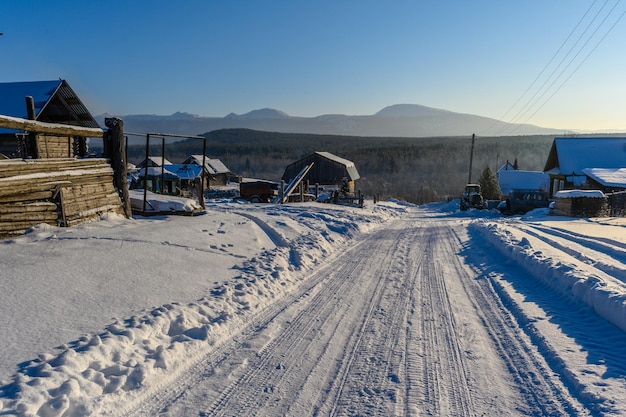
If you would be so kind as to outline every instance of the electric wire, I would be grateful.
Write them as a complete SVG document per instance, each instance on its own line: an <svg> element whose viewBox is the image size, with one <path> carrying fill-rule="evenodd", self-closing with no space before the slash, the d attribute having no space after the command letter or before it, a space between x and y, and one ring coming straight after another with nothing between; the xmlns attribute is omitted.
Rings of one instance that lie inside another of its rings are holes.
<svg viewBox="0 0 626 417"><path fill-rule="evenodd" d="M572 66L574 62L585 49L601 28L605 26L609 17L613 14L620 1L618 0L595 28L591 34L586 36L608 3L607 0L596 13L559 63L532 96L525 103L511 120L498 129L494 136L502 135L509 129L511 134L516 131L525 123L537 114L558 91L564 86L606 38L626 13L624 11L584 58L558 87L537 108L538 104ZM561 45L535 79L518 99L501 118L505 117L528 93L546 71L573 35L595 5L598 0L595 0L587 10ZM553 78L582 40L585 39L582 45L577 50L561 71ZM498 121L488 129L492 129ZM518 121L525 117L523 121Z"/></svg>
<svg viewBox="0 0 626 417"><path fill-rule="evenodd" d="M522 117L528 113L528 112L546 92L546 86L566 60L571 54L574 49L586 35L591 27L597 19L608 3L608 0L606 0L600 9L596 13L562 59L531 97L526 102L506 125L499 130L497 134L501 134L505 131L519 129L515 125ZM571 62L564 68L567 69ZM551 85L559 78L557 77Z"/></svg>
<svg viewBox="0 0 626 417"><path fill-rule="evenodd" d="M539 93L546 94L544 88L546 85L552 78L579 43L581 40L587 33L602 11L606 6L609 0L607 0L595 15L562 59L527 103L520 110L512 120L511 123L516 123L521 117L527 113L530 108L537 102L536 98ZM573 62L571 61L566 65L565 69ZM585 45L578 50L576 57L580 51ZM559 76L563 73L561 72Z"/></svg>
<svg viewBox="0 0 626 417"><path fill-rule="evenodd" d="M601 23L597 26L593 32L586 40L569 62L567 64L552 81L548 87L542 91L540 95L532 102L532 105L527 108L515 121L517 122L527 114L548 92L570 67L583 50L584 50L591 40L596 34L598 31L604 24L610 15L611 15L618 4L617 2L614 6L604 18ZM560 64L555 70L560 67ZM603 37L601 41L604 39ZM569 56L569 54L565 57Z"/></svg>
<svg viewBox="0 0 626 417"><path fill-rule="evenodd" d="M570 74L544 102L525 120L527 121L533 117L544 107L571 78L593 53L609 34L623 17L626 13L626 9L618 18L604 35L595 45L591 50ZM519 124L513 131L514 132L519 128Z"/></svg>
<svg viewBox="0 0 626 417"><path fill-rule="evenodd" d="M539 73L526 89L510 107L501 115L499 119L495 121L493 125L486 130L489 131L500 121L506 118L508 115L519 103L534 86L558 55L565 46L576 31L583 21L587 16L598 0L594 0L584 14L579 20L572 30L560 46L545 65Z"/></svg>

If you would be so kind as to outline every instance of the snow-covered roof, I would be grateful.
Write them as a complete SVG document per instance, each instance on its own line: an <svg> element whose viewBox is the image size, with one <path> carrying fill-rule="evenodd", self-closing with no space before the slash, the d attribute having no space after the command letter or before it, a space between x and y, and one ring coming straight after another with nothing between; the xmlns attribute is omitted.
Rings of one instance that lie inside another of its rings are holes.
<svg viewBox="0 0 626 417"><path fill-rule="evenodd" d="M582 170L588 177L605 186L610 187L615 187L626 188L626 168L586 168Z"/></svg>
<svg viewBox="0 0 626 417"><path fill-rule="evenodd" d="M207 160L206 163L213 170L215 174L225 174L230 172L230 170L225 166L221 160L212 158Z"/></svg>
<svg viewBox="0 0 626 417"><path fill-rule="evenodd" d="M210 158L207 156L204 157L205 163L205 168L209 174L223 174L230 173L230 171L221 160L214 158ZM187 158L182 164L188 164L201 166L202 164L203 157L200 153L199 155L192 155Z"/></svg>
<svg viewBox="0 0 626 417"><path fill-rule="evenodd" d="M588 168L621 168L626 166L626 138L618 137L602 137L586 138L575 137L571 138L555 138L547 161L544 170L546 172L558 173L564 175L583 175L583 169ZM558 168L558 172L554 170Z"/></svg>
<svg viewBox="0 0 626 417"><path fill-rule="evenodd" d="M542 172L536 171L504 170L500 170L497 175L500 188L502 193L506 195L512 190L517 189L549 191L549 175Z"/></svg>
<svg viewBox="0 0 626 417"><path fill-rule="evenodd" d="M156 167L172 165L170 161L165 158L161 156L151 156L147 159L150 161L149 166L158 166ZM138 164L137 163L137 167L143 167L147 164L145 159Z"/></svg>
<svg viewBox="0 0 626 417"><path fill-rule="evenodd" d="M599 190L583 190L575 189L573 190L561 190L554 194L555 198L578 198L582 197L589 198L605 198L605 194Z"/></svg>
<svg viewBox="0 0 626 417"><path fill-rule="evenodd" d="M355 166L353 162L346 159L340 157L329 152L321 151L316 151L315 153L320 155L328 159L342 164L346 166L347 168L351 167L355 167Z"/></svg>

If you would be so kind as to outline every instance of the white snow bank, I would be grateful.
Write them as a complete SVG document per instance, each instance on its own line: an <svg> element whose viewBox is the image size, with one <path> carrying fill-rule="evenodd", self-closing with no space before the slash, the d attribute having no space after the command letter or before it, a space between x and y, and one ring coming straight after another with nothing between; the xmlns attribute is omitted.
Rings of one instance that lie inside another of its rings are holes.
<svg viewBox="0 0 626 417"><path fill-rule="evenodd" d="M234 278L214 284L203 298L190 302L174 302L141 312L128 318L118 319L96 334L88 334L57 349L43 352L36 358L21 365L18 372L0 390L0 409L20 416L65 416L107 415L113 409L131 409L137 400L139 390L157 391L160 385L172 380L203 358L208 346L215 346L247 324L251 316L274 303L297 287L322 258L335 256L361 233L374 229L391 218L402 214L407 209L397 202L387 202L365 209L320 205L267 205L262 208L236 204L214 208L250 219L264 231L274 230L269 237L278 245L236 266L238 273ZM138 256L137 251L154 251L154 256L162 256L153 246L136 245L136 251L128 250L127 256ZM60 239L56 242L55 255L62 263L66 240ZM65 272L79 277L84 266L67 263ZM91 225L91 229L58 229L58 233L84 233L98 228ZM30 237L26 236L10 244L22 244ZM159 220L150 220L152 228L159 228ZM41 285L48 285L45 281L55 278L43 275ZM167 236L169 245L175 242L177 236ZM194 250L197 256L207 256L206 252ZM187 229L180 228L180 234L188 233ZM72 251L76 246L66 246ZM160 272L155 271L155 280Z"/></svg>
<svg viewBox="0 0 626 417"><path fill-rule="evenodd" d="M622 288L618 288L607 283L599 277L586 275L582 270L576 269L573 265L569 265L548 257L532 248L529 241L525 238L518 240L508 231L496 224L479 222L475 222L470 225L471 229L478 232L483 240L489 243L505 257L514 261L521 267L528 271L532 278L540 280L552 288L589 306L600 316L626 332L626 294Z"/></svg>

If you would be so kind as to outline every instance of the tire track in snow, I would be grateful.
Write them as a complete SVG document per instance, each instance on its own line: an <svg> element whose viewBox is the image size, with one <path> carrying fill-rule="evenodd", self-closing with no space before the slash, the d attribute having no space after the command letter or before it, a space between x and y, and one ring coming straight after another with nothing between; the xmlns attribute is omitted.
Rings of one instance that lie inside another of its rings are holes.
<svg viewBox="0 0 626 417"><path fill-rule="evenodd" d="M584 408L577 400L569 395L566 387L559 378L555 378L554 373L549 364L516 322L514 314L507 312L509 310L500 298L502 294L493 287L492 280L487 277L471 282L465 282L464 287L470 296L469 298L479 314L481 322L488 334L497 352L504 362L514 382L524 401L519 407L521 412L527 415L553 415L566 416L585 415ZM480 257L483 263L487 265L498 265L498 260L491 257L480 249L473 246L469 252L475 257ZM478 251L482 252L479 256Z"/></svg>
<svg viewBox="0 0 626 417"><path fill-rule="evenodd" d="M290 387L283 383L287 367L291 367L293 363L297 362L296 358L301 355L308 340L315 337L316 329L327 323L326 317L331 314L336 302L335 297L329 297L325 291L316 295L309 301L306 309L302 310L292 319L288 323L284 331L255 354L256 360L250 361L249 370L230 385L220 396L208 410L209 414L214 416L229 415L254 415L269 402L274 398L278 401L284 400ZM349 289L349 279L335 280L323 283L328 286L327 290L333 293L340 293ZM344 277L351 278L351 272L356 267L355 263L344 266L339 273Z"/></svg>
<svg viewBox="0 0 626 417"><path fill-rule="evenodd" d="M344 369L341 383L338 385L334 403L330 415L402 415L406 409L407 391L402 385L406 380L407 374L405 349L407 344L406 335L407 316L410 305L410 297L415 278L414 260L421 258L410 256L414 249L422 250L413 243L419 240L423 230L419 228L405 228L394 236L392 261L380 269L380 279L377 293L371 300L369 312L363 319L359 339Z"/></svg>
<svg viewBox="0 0 626 417"><path fill-rule="evenodd" d="M386 237L387 232L375 239L369 239L358 248L358 253L379 253L372 258L350 255L351 251L345 254L349 261L336 265L315 296L309 298L283 331L257 354L258 358L250 363L250 369L229 387L208 410L210 415L298 415L318 409L318 404L311 403L310 396L300 394L309 390L320 393L320 383L329 386L327 398L333 403L341 392L345 378L341 377L343 366L329 374L325 367L317 367L321 360L338 362L343 364L350 363L363 330L351 332L353 328L362 329L373 308L373 301L380 292L381 280L369 279L374 274L363 271L380 268L388 262L380 262L381 258L390 259L395 251L395 246L390 246ZM324 415L324 411L317 411Z"/></svg>
<svg viewBox="0 0 626 417"><path fill-rule="evenodd" d="M463 265L458 255L461 248L454 227L464 228L460 222L415 217L391 222L386 228L375 232L309 277L299 293L280 301L255 319L253 325L224 344L223 349L211 354L179 379L179 384L164 401L155 396L156 405L145 403L141 415L260 415L264 416L389 415L509 415L576 415L578 408L532 344L500 300L487 279L476 280L468 265ZM493 374L493 383L519 393L519 407L508 410L494 398L477 368L491 359L502 362L503 375ZM472 341L463 327L467 322L479 327L496 355L485 354L482 362L470 357L467 347ZM461 302L451 297L465 297Z"/></svg>
<svg viewBox="0 0 626 417"><path fill-rule="evenodd" d="M359 383L345 387L346 374L350 363L372 357L393 358L397 371L381 370L377 363L366 364L364 375L380 374L376 379L392 386L393 390L385 389L381 391L382 415L402 414L393 412L402 401L393 401L384 393L397 392L399 400L405 394L399 381L405 368L403 355L391 354L391 346L405 334L405 319L408 302L390 309L393 325L385 326L398 336L388 340L386 336L378 341L383 347L369 351L359 344L364 333L358 329L365 329L372 318L376 318L384 287L389 284L389 276L394 277L402 266L394 263L398 252L405 252L415 241L411 238L405 239L402 244L398 243L398 231L383 233L345 254L349 260L330 267L331 273L325 272L329 277L314 291L320 291L302 301L284 331L264 347L248 357L247 370L235 379L204 412L209 415L300 415L309 413L326 415L335 404L339 404L337 414L343 413L342 408L363 400L360 395L367 390ZM337 363L337 367L320 366L320 362ZM394 298L388 297L387 303L396 306ZM396 348L402 351L403 339ZM315 342L304 347L307 341ZM175 407L170 410L175 416ZM364 369L359 365L353 369Z"/></svg>
<svg viewBox="0 0 626 417"><path fill-rule="evenodd" d="M418 278L419 316L421 323L422 350L419 354L422 359L422 379L424 400L418 407L430 415L448 415L469 416L473 414L473 408L464 356L459 345L459 336L450 298L446 286L446 278L437 262L441 257L435 247L442 244L442 239L450 239L450 234L444 235L437 226L430 226L428 239L422 242L425 246L424 259L418 272Z"/></svg>
<svg viewBox="0 0 626 417"><path fill-rule="evenodd" d="M270 324L290 307L299 303L307 303L306 299L316 294L321 289L320 284L327 279L326 271L323 267L320 272L311 277L297 290L267 308L251 319L247 325L235 331L230 338L206 351L202 354L190 360L185 369L178 370L177 375L173 380L156 387L151 393L137 400L136 404L129 404L123 415L127 417L149 415L178 415L176 406L178 402L184 402L186 397L197 387L202 387L219 372L224 373L223 369L235 353L249 348L249 341ZM206 408L216 399L208 397ZM337 285L348 285L348 281L337 281ZM225 391L233 391L236 384L232 384ZM354 247L358 247L361 243L356 243ZM345 265L348 270L352 265Z"/></svg>

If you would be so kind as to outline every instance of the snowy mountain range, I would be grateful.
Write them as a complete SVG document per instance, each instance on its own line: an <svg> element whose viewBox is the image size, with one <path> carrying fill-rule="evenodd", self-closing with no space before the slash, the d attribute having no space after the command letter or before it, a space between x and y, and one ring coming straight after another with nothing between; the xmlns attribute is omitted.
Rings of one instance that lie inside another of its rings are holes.
<svg viewBox="0 0 626 417"><path fill-rule="evenodd" d="M494 119L475 115L459 113L413 104L398 104L386 107L372 115L357 115L327 114L314 117L295 117L278 110L268 108L256 110L240 115L231 113L223 117L207 117L178 112L169 116L147 115L130 115L122 116L125 131L144 134L149 132L196 135L219 129L238 128L288 133L301 133L380 137L425 137L448 136L467 136L473 133L483 136L505 135L562 134L564 130L545 128L528 124L513 125ZM104 114L96 117L99 123L104 124L104 118L110 115Z"/></svg>

